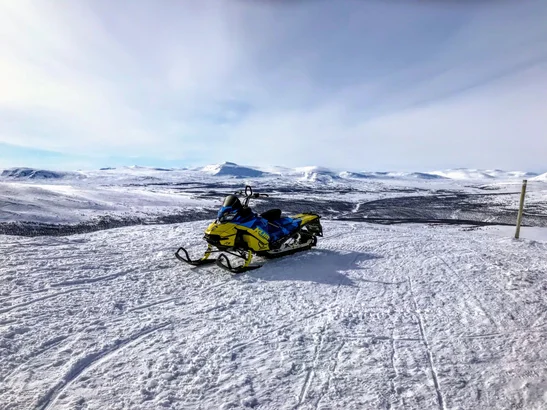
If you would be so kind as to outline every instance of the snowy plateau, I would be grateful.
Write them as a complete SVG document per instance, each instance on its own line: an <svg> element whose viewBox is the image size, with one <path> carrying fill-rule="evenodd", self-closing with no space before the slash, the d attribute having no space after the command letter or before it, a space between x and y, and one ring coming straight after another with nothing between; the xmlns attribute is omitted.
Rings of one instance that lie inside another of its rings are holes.
<svg viewBox="0 0 547 410"><path fill-rule="evenodd" d="M189 170L135 167L68 172L21 168L4 170L0 177L0 410L135 409L401 409L438 410L547 409L547 174L462 169L410 173L337 171L319 167L292 168L260 168L227 163ZM174 259L174 251L183 245L196 257L204 251L203 231L216 214L224 196L248 185L271 196L250 204L258 211L279 207L287 214L312 210L322 215L324 235L313 250L265 262L261 269L233 276L213 265L194 269ZM529 179L521 240L513 239L522 179Z"/></svg>

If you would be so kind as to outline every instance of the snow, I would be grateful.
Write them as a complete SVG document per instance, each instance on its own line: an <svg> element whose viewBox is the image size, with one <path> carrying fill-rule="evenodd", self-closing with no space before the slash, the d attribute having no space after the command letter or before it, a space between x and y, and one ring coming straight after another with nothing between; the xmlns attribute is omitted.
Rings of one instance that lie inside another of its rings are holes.
<svg viewBox="0 0 547 410"><path fill-rule="evenodd" d="M243 166L230 162L225 162L221 164L209 165L199 169L201 171L212 175L223 176L246 177L258 177L263 176L264 172L257 169L252 168Z"/></svg>
<svg viewBox="0 0 547 410"><path fill-rule="evenodd" d="M0 395L4 409L248 409L515 409L547 409L547 276L547 239L516 240L494 228L416 225L387 226L324 220L325 235L313 251L267 262L261 269L233 277L215 267L197 269L181 264L172 255L179 245L187 246L195 256L205 248L201 236L207 221L171 225L130 227L64 237L34 237L0 236Z"/></svg>
<svg viewBox="0 0 547 410"><path fill-rule="evenodd" d="M489 170L460 168L456 169L451 169L439 171L433 171L428 173L448 178L458 180L495 179L522 179L536 176L537 174L529 172L517 171Z"/></svg>
<svg viewBox="0 0 547 410"><path fill-rule="evenodd" d="M539 175L531 179L534 181L538 181L547 182L547 173L546 173Z"/></svg>
<svg viewBox="0 0 547 410"><path fill-rule="evenodd" d="M526 239L532 241L540 241L547 242L547 228L541 227L521 227L519 237L521 239ZM516 227L502 226L494 226L486 228L489 231L502 237L512 237L515 235Z"/></svg>
<svg viewBox="0 0 547 410"><path fill-rule="evenodd" d="M157 192L150 188L121 186L117 185L109 186L100 186L88 184L77 184L71 181L71 185L49 184L40 183L34 184L14 182L6 183L0 182L0 204L2 208L0 215L0 222L14 222L18 221L46 223L59 223L72 224L89 221L99 216L152 218L157 216L174 214L184 208L190 208L197 209L213 205L219 201L194 199L190 196L168 191Z"/></svg>
<svg viewBox="0 0 547 410"><path fill-rule="evenodd" d="M11 168L3 171L0 176L5 178L12 179L42 180L51 179L53 180L67 178L76 178L83 177L83 175L75 173L71 173L55 171L43 170L36 169L30 168Z"/></svg>

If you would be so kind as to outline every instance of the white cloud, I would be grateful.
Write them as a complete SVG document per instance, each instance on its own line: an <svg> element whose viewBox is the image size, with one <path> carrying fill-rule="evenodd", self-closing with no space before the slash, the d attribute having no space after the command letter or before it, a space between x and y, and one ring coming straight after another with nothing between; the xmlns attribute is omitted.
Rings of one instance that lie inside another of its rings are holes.
<svg viewBox="0 0 547 410"><path fill-rule="evenodd" d="M531 168L541 166L546 148L543 91L546 84L547 4L537 1L495 4L436 6L431 2L419 4L374 2L304 2L288 5L283 3L209 0L161 3L120 1L7 1L0 1L0 142L81 155L136 155L168 159L204 157L213 162L226 159L250 163L265 162L284 165L319 164L355 168L426 168L458 165ZM515 133L528 135L521 143L523 154L515 160Z"/></svg>

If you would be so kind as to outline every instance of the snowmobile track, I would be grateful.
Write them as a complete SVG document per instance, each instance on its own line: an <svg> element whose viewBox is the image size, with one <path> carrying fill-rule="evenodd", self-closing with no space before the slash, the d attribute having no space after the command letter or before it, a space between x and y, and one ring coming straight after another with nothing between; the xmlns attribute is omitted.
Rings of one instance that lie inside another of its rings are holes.
<svg viewBox="0 0 547 410"><path fill-rule="evenodd" d="M299 396L298 403L296 408L300 408L302 405L307 395L313 379L317 367L319 354L322 348L324 336L325 328L324 324L319 333L318 339L315 344L314 349L314 353L311 365L306 374Z"/></svg>
<svg viewBox="0 0 547 410"><path fill-rule="evenodd" d="M314 404L315 409L319 408L319 404L323 399L325 395L329 393L332 378L336 372L340 359L341 352L345 345L347 341L343 340L338 346L335 351L332 357L332 365L330 369L328 369L328 373L324 388L317 399Z"/></svg>
<svg viewBox="0 0 547 410"><path fill-rule="evenodd" d="M38 302L49 299L54 298L61 295L82 290L86 290L89 288L85 287L87 288L80 288L72 289L60 292L59 292L38 298L25 302L5 308L0 309L0 314L9 312L32 304Z"/></svg>
<svg viewBox="0 0 547 410"><path fill-rule="evenodd" d="M131 269L129 270L125 270L121 272L116 273L97 277L88 278L84 278L72 280L64 281L56 283L50 285L50 287L65 287L74 286L93 283L107 281L112 280L117 278L135 272Z"/></svg>
<svg viewBox="0 0 547 410"><path fill-rule="evenodd" d="M172 301L190 298L190 297L204 295L211 290L213 290L227 284L231 280L229 279L222 281L206 287L197 291L190 293L186 295L176 296L159 300L145 304L141 305L128 309L128 312L139 311L147 308L156 306L171 302Z"/></svg>
<svg viewBox="0 0 547 410"><path fill-rule="evenodd" d="M493 318L491 314L487 310L484 306L480 299L473 290L463 278L459 274L456 269L453 268L443 257L436 255L435 257L443 263L447 268L453 276L457 278L457 283L462 284L466 289L469 295L475 300L477 305L484 314L487 319L489 320L496 329L499 329L499 326ZM446 273L444 277L447 277Z"/></svg>
<svg viewBox="0 0 547 410"><path fill-rule="evenodd" d="M277 332L284 329L292 326L297 323L313 318L320 315L328 310L327 308L323 308L318 311L295 320L291 323L272 329L246 341L236 344L229 349L230 352L241 348L249 345L272 333Z"/></svg>
<svg viewBox="0 0 547 410"><path fill-rule="evenodd" d="M28 355L29 358L20 364L7 375L1 381L5 383L10 380L13 376L23 368L23 366L26 366L32 361L56 346L69 337L70 336L61 335L63 336L58 336L54 338L43 343L41 347L38 350L34 351Z"/></svg>
<svg viewBox="0 0 547 410"><path fill-rule="evenodd" d="M87 370L95 366L103 360L125 348L131 344L139 341L143 338L172 324L170 321L157 326L139 331L126 339L119 341L112 346L97 352L89 354L77 360L70 370L59 383L44 396L36 408L38 410L48 410L54 405L58 397Z"/></svg>
<svg viewBox="0 0 547 410"><path fill-rule="evenodd" d="M397 392L396 379L399 378L399 372L395 363L395 357L397 352L394 335L394 331L392 329L391 337L391 341L390 364L393 371L393 377L389 377L390 381L390 386L393 394L400 402L400 398ZM392 403L388 402L390 409Z"/></svg>
<svg viewBox="0 0 547 410"><path fill-rule="evenodd" d="M436 391L439 408L441 410L445 410L444 399L441 391L436 368L434 364L433 355L430 346L428 342L425 328L422 317L419 311L415 297L412 284L412 280L408 276L408 281L410 289L410 292L413 303L416 316L418 320L419 328L422 339L426 352L434 385Z"/></svg>
<svg viewBox="0 0 547 410"><path fill-rule="evenodd" d="M319 333L318 339L314 345L314 353L311 366L307 371L299 396L298 403L295 408L300 408L304 403L316 372L317 371L319 355L322 349L323 345L325 331L328 325L328 320L325 319ZM336 288L334 300L329 307L324 311L330 311L330 307L337 306L342 283L340 281ZM358 258L357 254L348 266L352 266ZM314 405L314 408L317 408L317 401Z"/></svg>

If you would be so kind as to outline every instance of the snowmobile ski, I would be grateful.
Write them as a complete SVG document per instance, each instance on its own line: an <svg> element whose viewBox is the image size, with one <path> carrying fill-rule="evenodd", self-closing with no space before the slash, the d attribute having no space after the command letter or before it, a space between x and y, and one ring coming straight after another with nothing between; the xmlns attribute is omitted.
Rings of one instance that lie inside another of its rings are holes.
<svg viewBox="0 0 547 410"><path fill-rule="evenodd" d="M238 274L246 272L260 268L263 265L250 265L251 260L253 255L250 251L246 259L245 257L245 262L243 265L235 267L233 266L228 258L225 254L220 254L219 258L216 261L216 265L223 269L228 271L234 274Z"/></svg>
<svg viewBox="0 0 547 410"><path fill-rule="evenodd" d="M176 258L183 262L184 262L193 266L200 266L214 264L217 259L213 258L214 259L209 259L210 254L212 250L211 246L208 246L207 250L202 258L198 260L192 260L189 255L185 248L181 247L177 250L175 254ZM184 256L180 255L181 251L184 253Z"/></svg>

